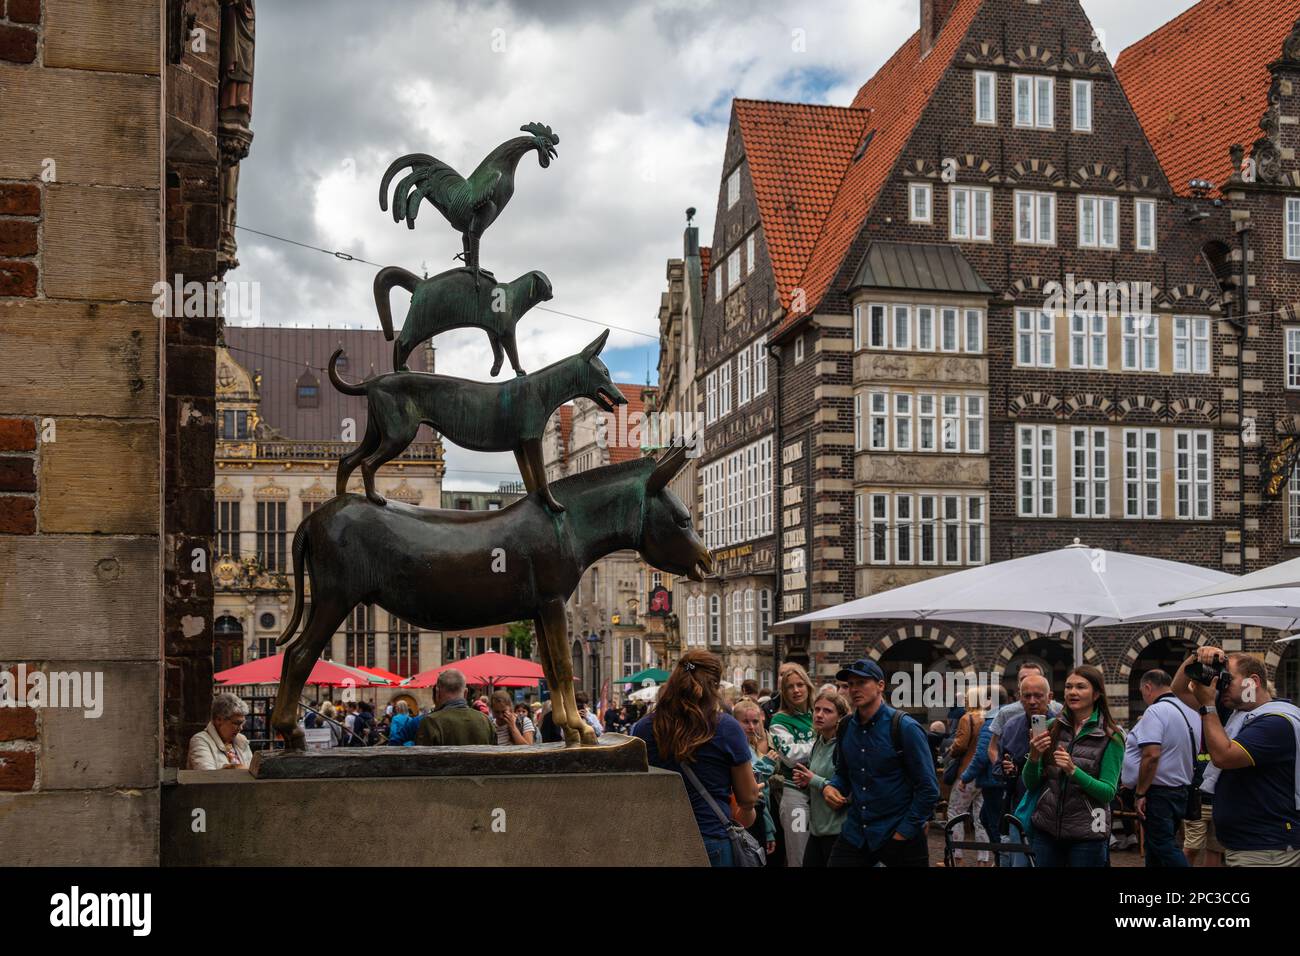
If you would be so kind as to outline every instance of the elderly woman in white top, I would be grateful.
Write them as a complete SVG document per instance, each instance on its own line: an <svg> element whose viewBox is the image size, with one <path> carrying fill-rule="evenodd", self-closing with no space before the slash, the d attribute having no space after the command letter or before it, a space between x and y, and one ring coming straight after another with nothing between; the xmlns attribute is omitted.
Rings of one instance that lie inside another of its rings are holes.
<svg viewBox="0 0 1300 956"><path fill-rule="evenodd" d="M214 698L211 713L211 720L204 730L192 737L189 746L188 767L192 770L248 769L253 757L247 739L240 732L248 712L247 705L236 695L229 693L221 693Z"/></svg>

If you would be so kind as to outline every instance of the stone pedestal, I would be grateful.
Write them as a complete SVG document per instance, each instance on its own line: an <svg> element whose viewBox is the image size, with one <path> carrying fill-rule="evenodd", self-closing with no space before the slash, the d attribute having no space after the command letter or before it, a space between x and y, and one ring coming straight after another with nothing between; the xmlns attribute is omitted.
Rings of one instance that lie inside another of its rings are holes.
<svg viewBox="0 0 1300 956"><path fill-rule="evenodd" d="M247 771L179 771L176 782L162 788L161 859L166 866L343 866L359 864L393 866L706 866L707 859L681 776L652 768L647 772L574 773L343 779L254 779Z"/></svg>

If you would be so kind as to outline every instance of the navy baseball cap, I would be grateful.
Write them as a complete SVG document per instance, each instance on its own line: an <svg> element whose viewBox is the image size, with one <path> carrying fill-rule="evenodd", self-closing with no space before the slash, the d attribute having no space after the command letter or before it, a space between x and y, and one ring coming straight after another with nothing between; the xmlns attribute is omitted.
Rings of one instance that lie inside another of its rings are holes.
<svg viewBox="0 0 1300 956"><path fill-rule="evenodd" d="M863 658L856 661L851 665L837 672L835 680L847 682L853 676L880 681L885 681L885 675L879 664L870 659Z"/></svg>

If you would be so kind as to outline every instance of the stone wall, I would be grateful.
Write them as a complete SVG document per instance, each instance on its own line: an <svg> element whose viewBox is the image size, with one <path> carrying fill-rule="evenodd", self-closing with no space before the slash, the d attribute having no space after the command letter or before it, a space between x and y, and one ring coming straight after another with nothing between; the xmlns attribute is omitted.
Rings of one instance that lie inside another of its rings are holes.
<svg viewBox="0 0 1300 956"><path fill-rule="evenodd" d="M161 263L160 116L160 9L157 0L120 4L82 0L7 0L0 21L0 144L0 347L7 369L0 410L0 663L101 677L103 715L87 718L83 708L0 709L0 840L8 859L51 864L148 864L158 861L159 699L159 324L150 306Z"/></svg>

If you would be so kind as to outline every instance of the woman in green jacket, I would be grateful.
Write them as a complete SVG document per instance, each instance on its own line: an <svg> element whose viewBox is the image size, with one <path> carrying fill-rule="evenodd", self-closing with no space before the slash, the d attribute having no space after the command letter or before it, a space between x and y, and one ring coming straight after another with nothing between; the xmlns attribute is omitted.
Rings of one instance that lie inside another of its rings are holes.
<svg viewBox="0 0 1300 956"><path fill-rule="evenodd" d="M1027 792L1039 794L1032 818L1031 842L1037 866L1104 867L1108 862L1108 841L1111 830L1111 805L1118 786L1124 750L1123 735L1109 713L1101 670L1091 665L1079 665L1070 672L1065 683L1065 710L1044 730L1032 737L1023 776Z"/></svg>
<svg viewBox="0 0 1300 956"><path fill-rule="evenodd" d="M807 792L796 785L793 776L795 765L807 763L810 758L815 737L813 727L811 707L814 690L806 672L800 665L787 663L779 685L780 706L771 721L770 732L779 762L783 786L779 803L779 817L784 836L787 867L801 867L807 843L809 802Z"/></svg>
<svg viewBox="0 0 1300 956"><path fill-rule="evenodd" d="M794 783L806 791L809 803L808 842L801 865L806 868L823 868L827 866L831 850L841 831L848 808L832 809L821 794L835 771L835 750L839 723L849 713L849 706L844 697L830 686L818 692L813 705L813 726L817 735L807 765L799 764L794 771Z"/></svg>

